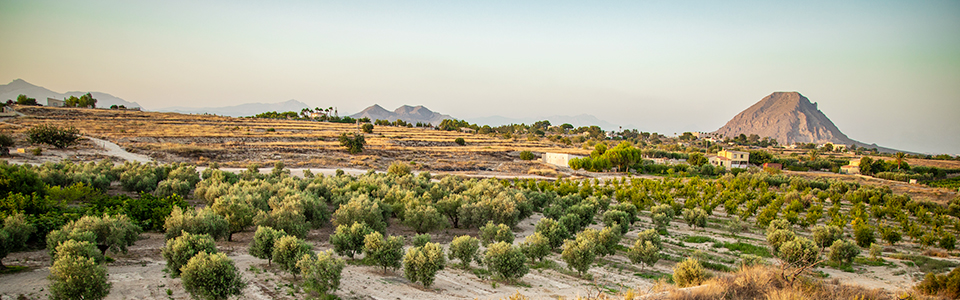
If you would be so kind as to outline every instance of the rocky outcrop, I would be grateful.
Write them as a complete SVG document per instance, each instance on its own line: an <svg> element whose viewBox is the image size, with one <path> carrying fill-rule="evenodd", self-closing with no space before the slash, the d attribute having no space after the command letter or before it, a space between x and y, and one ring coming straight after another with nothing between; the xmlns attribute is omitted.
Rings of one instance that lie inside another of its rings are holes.
<svg viewBox="0 0 960 300"><path fill-rule="evenodd" d="M389 121L402 120L409 123L429 123L437 126L443 119L454 119L451 116L434 112L423 106L413 106L405 105L398 108L392 112L388 111L380 106L376 104L356 114L349 116L357 119L366 117L372 120L380 119Z"/></svg>

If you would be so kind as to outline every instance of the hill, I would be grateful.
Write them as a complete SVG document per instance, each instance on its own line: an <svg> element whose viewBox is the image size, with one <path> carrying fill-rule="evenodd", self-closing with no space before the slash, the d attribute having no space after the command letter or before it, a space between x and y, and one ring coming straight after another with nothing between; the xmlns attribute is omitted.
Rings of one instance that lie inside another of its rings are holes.
<svg viewBox="0 0 960 300"><path fill-rule="evenodd" d="M848 137L822 112L817 107L817 103L812 103L809 99L797 92L774 92L735 116L714 133L727 137L733 137L743 134L747 135L756 134L762 137L768 137L776 139L781 145L788 145L796 143L811 143L822 144L829 143L841 145L854 145L858 147L877 148L883 152L895 152L896 150L880 147L875 144L868 144L854 140Z"/></svg>
<svg viewBox="0 0 960 300"><path fill-rule="evenodd" d="M58 93L40 86L34 85L21 79L17 79L6 85L0 85L0 101L12 100L16 100L17 96L21 94L26 95L31 98L35 98L39 104L47 105L47 98L63 99L72 96L80 97L88 92L80 91L71 91L64 93ZM128 108L141 107L137 102L130 102L115 96L106 93L98 92L90 92L94 98L98 100L97 107L109 107L112 105L122 105Z"/></svg>
<svg viewBox="0 0 960 300"><path fill-rule="evenodd" d="M443 119L455 119L451 116L434 112L421 105L415 106L404 105L396 109L392 112L388 111L377 104L375 104L349 117L357 119L366 117L372 120L382 119L390 121L401 120L410 123L429 123L437 126Z"/></svg>
<svg viewBox="0 0 960 300"><path fill-rule="evenodd" d="M204 107L200 108L192 107L171 107L158 109L155 111L164 112L171 112L191 114L212 114L216 115L237 117L246 116L252 116L260 113L272 111L283 112L290 111L299 112L304 108L309 108L308 104L292 99L287 101L274 103L247 103L233 106L217 107Z"/></svg>
<svg viewBox="0 0 960 300"><path fill-rule="evenodd" d="M565 123L569 123L575 127L588 126L598 126L607 131L614 130L619 130L620 125L615 124L608 122L589 114L580 114L578 115L558 115L536 118L512 118L500 116L496 116L469 118L466 121L480 125L498 126L512 124L531 124L538 121L547 120L551 122L551 125L560 125ZM622 128L636 128L636 126L628 125L623 125Z"/></svg>

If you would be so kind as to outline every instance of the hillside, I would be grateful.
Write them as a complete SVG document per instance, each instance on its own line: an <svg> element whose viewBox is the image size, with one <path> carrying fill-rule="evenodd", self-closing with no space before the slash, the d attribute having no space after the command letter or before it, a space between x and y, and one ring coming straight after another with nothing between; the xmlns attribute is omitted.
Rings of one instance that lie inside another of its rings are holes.
<svg viewBox="0 0 960 300"><path fill-rule="evenodd" d="M743 134L747 135L756 134L762 137L768 137L776 139L782 145L788 145L796 143L811 143L820 144L831 143L841 145L855 145L859 147L877 148L883 152L895 152L896 150L879 147L875 144L868 144L851 139L846 135L822 112L817 107L817 103L812 103L809 99L797 92L774 92L735 116L722 127L714 132L726 137L733 137Z"/></svg>
<svg viewBox="0 0 960 300"><path fill-rule="evenodd" d="M156 111L163 112L171 112L191 114L212 114L216 115L237 117L246 116L252 116L261 113L271 111L283 112L290 111L299 112L304 108L309 108L308 104L292 99L287 101L274 103L247 103L233 106L217 107L204 107L200 108L194 107L171 107L156 109Z"/></svg>
<svg viewBox="0 0 960 300"><path fill-rule="evenodd" d="M31 98L35 98L40 105L47 105L47 98L63 99L72 96L80 97L88 92L81 91L71 91L64 93L58 93L40 86L34 85L21 79L17 79L6 85L0 85L0 101L12 100L16 100L18 95L23 94ZM141 107L141 105L135 102L130 102L115 96L106 93L98 92L90 92L93 97L98 100L97 107L109 107L112 105L122 105L128 108Z"/></svg>
<svg viewBox="0 0 960 300"><path fill-rule="evenodd" d="M391 112L376 104L350 116L357 119L366 117L372 120L380 119L389 121L402 120L409 123L429 123L437 126L443 119L454 119L452 116L434 112L421 105L415 106L404 105Z"/></svg>

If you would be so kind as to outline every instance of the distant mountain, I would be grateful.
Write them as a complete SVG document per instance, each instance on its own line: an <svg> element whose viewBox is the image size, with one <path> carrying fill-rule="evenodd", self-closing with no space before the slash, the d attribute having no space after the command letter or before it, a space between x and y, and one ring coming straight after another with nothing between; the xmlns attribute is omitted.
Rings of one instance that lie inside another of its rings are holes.
<svg viewBox="0 0 960 300"><path fill-rule="evenodd" d="M389 121L402 120L409 123L429 123L437 126L443 119L455 119L449 115L442 114L434 112L423 106L414 106L404 105L391 112L376 104L357 113L349 116L357 119L366 117L372 120L380 119Z"/></svg>
<svg viewBox="0 0 960 300"><path fill-rule="evenodd" d="M31 84L21 79L17 79L6 85L0 85L0 101L15 100L21 94L25 95L31 98L35 98L40 105L47 105L47 98L52 98L60 100L72 96L80 97L88 92L72 91L64 93L58 93L42 87ZM128 108L141 107L137 102L130 102L112 95L100 92L90 92L93 97L98 100L97 107L106 108L112 105L123 105Z"/></svg>
<svg viewBox="0 0 960 300"><path fill-rule="evenodd" d="M512 118L500 116L480 117L467 119L468 122L482 125L498 126L512 124L531 124L538 121L546 120L550 121L551 125L560 125L565 123L569 123L575 127L588 126L598 126L607 131L615 130L619 131L621 126L624 128L636 128L635 126L629 125L617 125L600 119L592 115L586 114L574 115L576 116L559 115L535 118Z"/></svg>
<svg viewBox="0 0 960 300"><path fill-rule="evenodd" d="M851 139L841 132L833 122L822 112L818 110L816 103L811 103L809 99L797 92L774 92L740 113L715 132L726 137L733 137L743 134L747 135L756 134L762 137L768 137L776 139L780 145L790 145L798 142L822 144L829 143L841 145L856 145L860 147L876 148L884 152L893 152L897 150L879 147L875 144L870 145Z"/></svg>
<svg viewBox="0 0 960 300"><path fill-rule="evenodd" d="M171 107L158 109L155 111L164 112L173 112L191 114L211 114L234 117L251 116L265 112L273 111L280 112L293 111L298 113L304 108L309 108L308 104L292 99L284 102L272 103L249 103L232 106L218 107L205 107L201 108L189 107Z"/></svg>

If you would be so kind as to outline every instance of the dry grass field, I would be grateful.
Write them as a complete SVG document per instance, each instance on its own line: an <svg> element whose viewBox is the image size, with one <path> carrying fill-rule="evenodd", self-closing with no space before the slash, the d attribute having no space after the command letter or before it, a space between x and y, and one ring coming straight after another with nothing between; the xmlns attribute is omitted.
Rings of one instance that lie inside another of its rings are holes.
<svg viewBox="0 0 960 300"><path fill-rule="evenodd" d="M281 160L289 167L343 167L384 169L395 161L409 162L416 170L451 171L485 171L513 173L555 174L550 166L532 161L523 161L518 158L518 151L574 153L585 154L590 152L581 148L552 142L545 139L531 141L526 138L504 138L485 135L417 128L376 126L372 134L365 134L367 143L363 153L351 156L340 146L337 138L343 133L355 133L359 131L355 124L347 124L291 120L260 119L115 110L37 107L19 107L18 111L27 116L8 120L0 129L6 132L22 132L26 127L44 124L77 127L82 134L115 142L130 152L146 154L161 162L187 162L202 165L215 161L226 167L244 167L254 162L266 167ZM453 142L457 138L462 138L467 142L463 147Z"/></svg>

